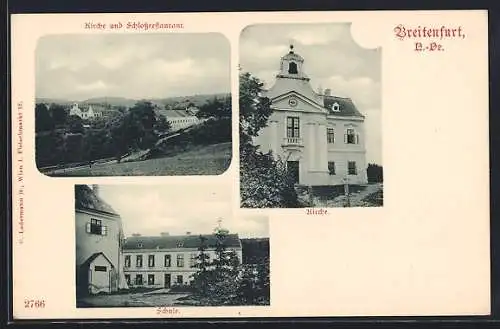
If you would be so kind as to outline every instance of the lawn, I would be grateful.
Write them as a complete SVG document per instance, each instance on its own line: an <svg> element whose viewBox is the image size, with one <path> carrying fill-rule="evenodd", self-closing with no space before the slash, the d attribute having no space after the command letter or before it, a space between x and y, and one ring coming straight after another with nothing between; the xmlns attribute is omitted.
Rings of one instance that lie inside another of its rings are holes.
<svg viewBox="0 0 500 329"><path fill-rule="evenodd" d="M170 157L165 157L133 162L96 164L91 167L86 167L66 170L49 175L52 176L153 176L184 175L219 175L226 171L230 164L232 156L232 147L231 143L221 143L204 146L197 146L186 152L180 153Z"/></svg>

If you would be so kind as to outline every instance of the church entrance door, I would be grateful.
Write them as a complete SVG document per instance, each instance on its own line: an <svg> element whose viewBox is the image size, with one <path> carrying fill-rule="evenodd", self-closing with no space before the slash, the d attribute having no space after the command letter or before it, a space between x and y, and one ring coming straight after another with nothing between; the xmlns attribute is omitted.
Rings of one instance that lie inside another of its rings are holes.
<svg viewBox="0 0 500 329"><path fill-rule="evenodd" d="M294 183L299 183L299 161L287 161L287 171Z"/></svg>

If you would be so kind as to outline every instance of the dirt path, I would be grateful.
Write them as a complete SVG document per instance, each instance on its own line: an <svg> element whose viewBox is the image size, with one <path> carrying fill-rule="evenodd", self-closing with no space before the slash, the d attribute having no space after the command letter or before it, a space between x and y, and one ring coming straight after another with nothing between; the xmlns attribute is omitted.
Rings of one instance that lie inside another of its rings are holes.
<svg viewBox="0 0 500 329"><path fill-rule="evenodd" d="M370 195L376 193L382 189L384 184L378 183L369 185L363 190L357 193L352 193L349 198L350 202L350 206L353 207L371 206L371 205L362 200ZM346 195L342 195L337 197L332 200L328 200L326 206L329 207L343 207L346 201Z"/></svg>
<svg viewBox="0 0 500 329"><path fill-rule="evenodd" d="M173 306L177 299L183 297L188 296L188 294L160 294L130 293L132 294L108 295L89 296L81 299L80 302L88 307L140 307L169 306Z"/></svg>

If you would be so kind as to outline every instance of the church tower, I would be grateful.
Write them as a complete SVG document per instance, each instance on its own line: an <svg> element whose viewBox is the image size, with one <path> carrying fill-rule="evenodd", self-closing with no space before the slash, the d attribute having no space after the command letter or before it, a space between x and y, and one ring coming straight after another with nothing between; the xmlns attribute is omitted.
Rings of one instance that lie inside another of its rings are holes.
<svg viewBox="0 0 500 329"><path fill-rule="evenodd" d="M290 45L290 49L288 53L284 56L281 59L280 67L280 71L276 77L278 78L282 78L297 79L307 81L311 80L304 74L303 67L304 60L301 56L295 53L293 45Z"/></svg>
<svg viewBox="0 0 500 329"><path fill-rule="evenodd" d="M276 76L275 84L265 93L265 96L271 99L278 97L292 91L296 92L306 97L314 102L318 107L323 107L323 100L322 96L315 92L310 84L310 79L304 71L304 58L295 52L293 44L291 44L288 53L281 57L280 62L280 69Z"/></svg>

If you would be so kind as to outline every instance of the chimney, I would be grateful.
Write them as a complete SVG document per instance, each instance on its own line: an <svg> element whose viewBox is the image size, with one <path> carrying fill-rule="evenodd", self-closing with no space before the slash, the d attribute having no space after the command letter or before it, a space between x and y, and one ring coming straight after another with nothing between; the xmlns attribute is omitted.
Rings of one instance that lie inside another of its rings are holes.
<svg viewBox="0 0 500 329"><path fill-rule="evenodd" d="M92 187L92 189L95 195L98 196L99 196L99 185L95 184L93 184Z"/></svg>
<svg viewBox="0 0 500 329"><path fill-rule="evenodd" d="M161 232L161 236L169 236L169 233L167 232Z"/></svg>
<svg viewBox="0 0 500 329"><path fill-rule="evenodd" d="M331 89L325 89L324 94L326 96L331 96Z"/></svg>
<svg viewBox="0 0 500 329"><path fill-rule="evenodd" d="M142 235L138 233L137 233L133 233L132 236L134 237L138 237Z"/></svg>

